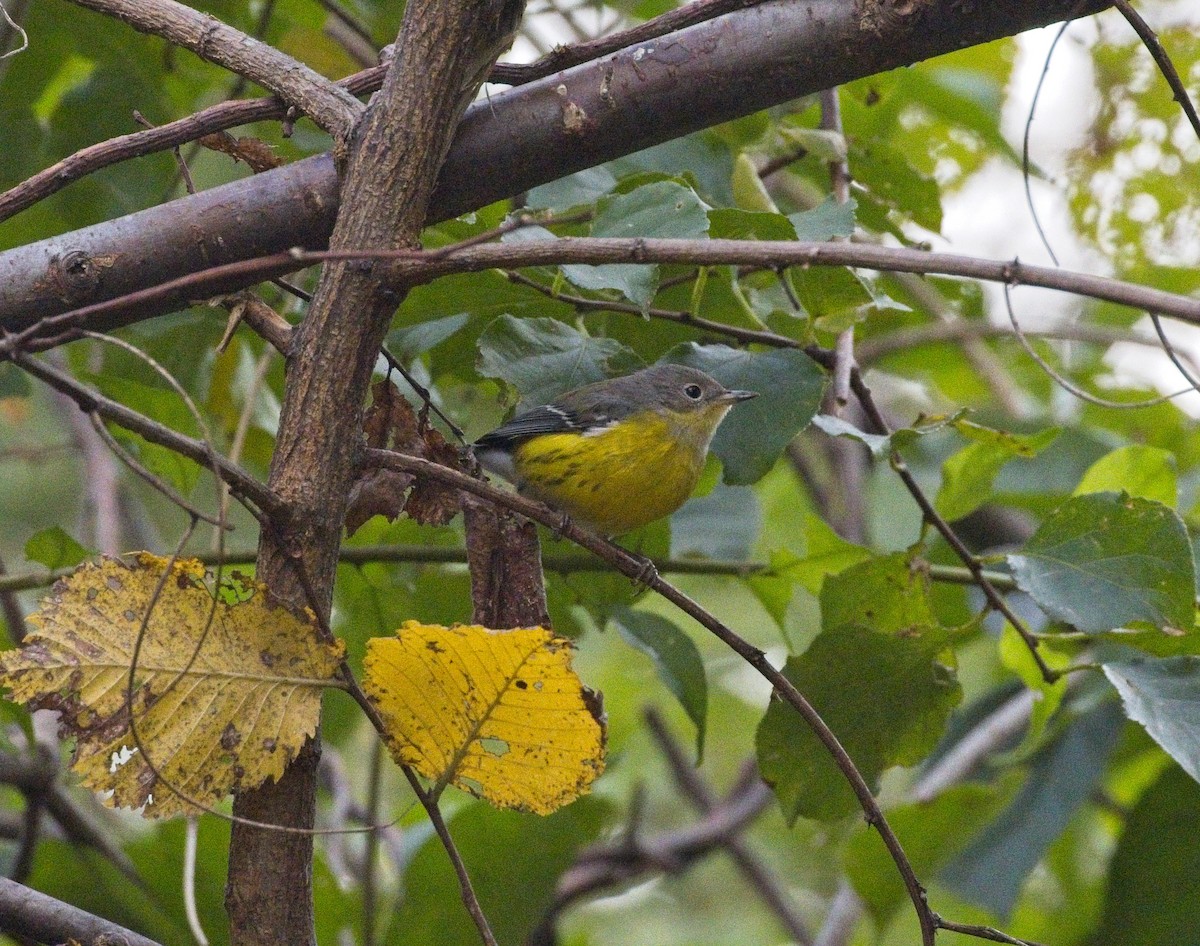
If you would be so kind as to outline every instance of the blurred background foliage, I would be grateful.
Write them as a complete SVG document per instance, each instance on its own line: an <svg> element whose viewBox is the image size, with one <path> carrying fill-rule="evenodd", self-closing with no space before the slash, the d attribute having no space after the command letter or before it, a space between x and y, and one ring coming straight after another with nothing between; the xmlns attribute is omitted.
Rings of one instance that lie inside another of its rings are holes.
<svg viewBox="0 0 1200 946"><path fill-rule="evenodd" d="M1125 411L1068 395L1013 340L1002 295L966 281L849 271L746 272L646 266L554 268L451 276L413 291L397 312L388 345L473 439L516 405L665 358L745 375L771 396L768 410L729 417L700 497L627 543L665 558L770 565L758 575L678 574L680 586L772 658L819 704L879 792L940 914L1051 945L1174 946L1197 941L1197 819L1195 712L1166 701L1179 733L1130 722L1111 682L1170 678L1172 700L1198 699L1193 564L1183 525L1198 527L1197 395ZM550 904L558 877L590 842L682 826L693 819L641 714L657 706L688 753L703 727L701 776L721 793L755 755L780 793L746 835L806 924L817 931L846 877L867 910L844 943L914 943L917 927L892 865L847 798L839 777L781 705L768 708L768 685L702 630L624 579L580 563L565 542L543 535L554 628L577 639L579 674L606 697L611 761L591 796L548 818L493 811L463 795L446 799L451 826L502 943L523 942ZM987 44L841 88L843 135L822 130L820 102L804 98L532 190L521 206L591 215L554 232L771 239L850 237L1042 261L1021 186L1023 124L1053 31ZM1200 283L1200 145L1134 33L1113 12L1071 25L1050 65L1031 140L1031 188L1052 244L1068 264L1181 293ZM1120 527L1162 560L1148 572L1121 543L1101 564L1075 561L1074 581L1101 613L1122 607L1120 576L1137 589L1171 585L1157 611L1140 599L1124 632L1067 621L1058 589L1010 596L1054 665L1107 665L1044 684L1025 649L969 585L933 579L958 560L922 519L888 462L856 441L801 427L819 404L822 374L794 347L729 349L730 335L641 314L649 309L692 313L731 329L771 330L792 345L828 345L851 326L867 380L894 427L919 429L896 441L917 480L994 570L1057 555L1062 516L1083 516L1085 538L1103 527L1071 495L1123 491L1169 512L1161 531L1139 518ZM233 96L258 94L215 67L99 15L49 0L24 9L30 49L0 63L0 189L79 149L137 129L132 111L160 124ZM172 548L185 523L180 513L125 470L90 456L73 407L0 367L0 553L10 573L71 564L86 553ZM378 893L366 919L378 944L457 944L474 940L443 852L355 706L335 692L326 699L324 824L401 819L373 852ZM729 859L715 853L674 877L652 871L564 913L560 941L569 945L783 943L788 935ZM265 477L283 388L281 359L244 328L218 353L225 312L200 306L119 333L167 368L199 403L221 449ZM105 812L73 789L72 800L114 840L141 883L52 825L27 875L32 886L172 944L187 941L178 880L183 828ZM1125 404L1184 388L1138 312L1022 289L1012 300L1038 354L1087 393ZM390 633L405 619L447 623L470 618L469 578L462 564L382 561L339 566L333 623L358 663L367 637ZM395 3L342 0L338 16L316 0L232 1L196 5L336 77L370 64L367 53L392 39L402 12ZM173 156L161 153L98 172L0 225L0 250L128 213L184 193ZM193 419L145 363L113 347L82 342L50 355L113 398L192 435ZM321 943L363 941L363 835L319 843L316 868ZM670 1L556 3L532 2L516 58L669 9ZM1030 690L1033 714L943 792L921 787L961 742ZM1200 90L1200 18L1192 3L1141 3L1193 96ZM199 906L212 942L221 943L226 823L205 817L200 828ZM347 538L347 546L462 547L461 519L441 529L374 518ZM124 433L121 441L155 472L209 509L217 496L199 467ZM247 129L287 161L326 149L330 142L304 121L286 138L276 122ZM427 231L426 246L440 245L494 228L517 206L507 201ZM183 148L199 189L250 173L223 154ZM829 161L846 159L853 205L832 205ZM18 837L23 797L10 787L0 799L4 838ZM17 754L29 722L8 704L0 749ZM234 506L232 548L253 550L256 524ZM295 322L303 307L270 285L261 295ZM1200 351L1187 326L1167 328L1184 353ZM104 488L117 500L116 527L102 530ZM0 869L12 871L20 844L0 842Z"/></svg>

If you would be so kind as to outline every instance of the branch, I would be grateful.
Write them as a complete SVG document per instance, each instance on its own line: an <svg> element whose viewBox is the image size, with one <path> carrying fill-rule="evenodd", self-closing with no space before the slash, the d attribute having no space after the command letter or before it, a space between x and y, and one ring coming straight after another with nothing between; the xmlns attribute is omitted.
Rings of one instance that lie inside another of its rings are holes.
<svg viewBox="0 0 1200 946"><path fill-rule="evenodd" d="M1005 618L1024 641L1044 680L1048 683L1054 683L1062 675L1047 665L1038 648L1038 642L1008 605L995 586L986 578L981 564L936 509L916 480L898 451L892 450L889 457L891 465L922 512L924 522L934 527L971 573L990 606ZM867 416L881 434L891 434L890 427L874 402L871 392L863 380L860 372L856 370L851 377L852 388Z"/></svg>
<svg viewBox="0 0 1200 946"><path fill-rule="evenodd" d="M773 0L704 22L481 101L466 111L430 202L426 223L447 219L573 172L843 82L1106 7L1107 0L1028 0L968 5L956 0L935 0L909 5L885 38L858 18L855 4L833 0ZM121 296L153 281L166 281L210 266L278 252L294 246L323 247L332 229L338 201L337 175L329 156L320 156L103 224L0 253L0 323L12 331L40 318L88 303ZM183 293L124 317L125 323L176 309L189 298ZM246 273L215 291L232 293L257 278ZM298 261L285 262L273 276L298 267ZM580 121L564 121L566 115L583 116Z"/></svg>
<svg viewBox="0 0 1200 946"><path fill-rule="evenodd" d="M920 923L923 946L932 946L935 928L933 916L925 900L925 894L900 844L862 775L835 735L818 713L788 678L768 661L764 652L749 643L688 596L655 573L647 561L610 541L567 521L550 507L434 463L385 450L367 449L363 455L367 464L425 476L504 506L553 529L559 534L596 555L624 574L656 592L710 631L773 685L776 694L798 712L826 749L854 792L869 823L877 829L901 876Z"/></svg>
<svg viewBox="0 0 1200 946"><path fill-rule="evenodd" d="M708 854L728 848L771 801L772 795L764 783L756 779L747 782L727 798L716 804L699 820L689 826L644 837L636 834L636 823L620 838L614 841L596 843L580 851L574 864L560 877L553 902L528 941L532 946L547 946L556 942L554 927L557 917L575 902L596 892L622 884L650 872L682 873Z"/></svg>
<svg viewBox="0 0 1200 946"><path fill-rule="evenodd" d="M339 563L355 565L376 562L398 562L418 564L466 564L469 559L467 549L410 544L343 546L339 551ZM670 574L725 576L738 578L773 574L769 564L751 561L655 558L649 560L659 573ZM592 555L557 552L543 553L542 563L546 571L561 574L614 570L611 566ZM74 566L59 569L12 574L0 574L0 595L50 586L56 581L73 573ZM958 585L975 584L975 577L968 568L927 563L922 567L931 580ZM224 554L202 553L195 557L206 565L246 565L255 562L257 551L235 550ZM999 590L1016 591L1016 583L1010 574L985 569L982 576Z"/></svg>
<svg viewBox="0 0 1200 946"><path fill-rule="evenodd" d="M989 756L1006 748L1028 725L1036 699L1032 691L1024 688L991 713L980 720L920 777L910 793L911 800L918 803L929 802L953 785L963 781ZM831 904L816 946L844 946L850 942L855 928L864 911L862 902L848 881L843 879ZM939 927L948 928L939 917Z"/></svg>
<svg viewBox="0 0 1200 946"><path fill-rule="evenodd" d="M59 161L0 194L0 221L5 220L91 173L127 160L168 150L217 132L257 121L284 118L288 111L288 105L276 96L258 99L225 101L192 115L148 130L131 133L89 146ZM387 67L377 66L342 79L338 83L354 96L378 90Z"/></svg>
<svg viewBox="0 0 1200 946"><path fill-rule="evenodd" d="M270 90L291 106L312 117L316 123L340 141L348 137L365 107L347 91L299 61L213 17L171 0L71 0L75 4L119 19L141 32L161 37Z"/></svg>
<svg viewBox="0 0 1200 946"><path fill-rule="evenodd" d="M122 136L85 148L0 194L0 222L88 174L131 158L156 153L241 124L285 117L289 105L275 96L261 99L227 101L149 131ZM531 64L495 63L488 81L512 86L521 85L630 46L764 0L697 0L632 28L588 42L558 47ZM377 91L386 72L386 65L372 66L337 82L355 97ZM367 43L370 36L350 20L337 4L324 0L322 5Z"/></svg>
<svg viewBox="0 0 1200 946"><path fill-rule="evenodd" d="M1200 137L1200 118L1183 82L1170 58L1153 30L1127 0L1114 0L1114 5L1135 31L1152 56L1172 91L1172 98L1179 104L1197 137Z"/></svg>
<svg viewBox="0 0 1200 946"><path fill-rule="evenodd" d="M96 413L152 442L168 448L206 468L216 467L235 495L254 503L262 513L277 523L285 523L289 517L289 507L266 487L239 467L221 456L205 442L177 432L81 384L68 374L40 360L21 353L13 353L10 358L22 369L73 400L85 414Z"/></svg>
<svg viewBox="0 0 1200 946"><path fill-rule="evenodd" d="M121 943L127 946L160 946L154 941L123 927L33 890L6 878L0 878L0 930L43 943L57 943L69 940L78 942L84 946L99 946L103 944Z"/></svg>
<svg viewBox="0 0 1200 946"><path fill-rule="evenodd" d="M395 260L402 264L407 282L428 282L448 274L499 268L550 266L563 264L652 263L696 265L740 265L764 268L853 266L883 271L940 275L995 282L1011 286L1036 286L1158 313L1200 325L1200 299L1101 276L1027 264L905 248L834 242L814 242L565 237L551 240L444 247L433 251L393 250L291 251L257 259L214 267L114 299L27 324L19 339L28 348L49 347L76 336L69 333L85 325L110 327L140 320L145 312L164 311L174 299L208 297L234 282L243 284L261 281L286 270L321 262L365 259ZM744 341L800 347L799 343L771 332L751 332L656 308L651 314L725 333ZM15 320L0 326L14 332L21 323ZM621 304L604 303L603 307L621 311Z"/></svg>
<svg viewBox="0 0 1200 946"><path fill-rule="evenodd" d="M425 254L412 254L411 275L424 281L453 272L565 264L646 263L697 265L742 265L773 269L792 266L851 266L885 271L949 276L1008 284L1036 286L1152 311L1200 324L1200 299L1100 276L1020 263L1016 260L996 260L906 248L835 242L588 238L569 237L552 240L477 245L457 250L451 247ZM298 261L315 261L321 254L293 254Z"/></svg>

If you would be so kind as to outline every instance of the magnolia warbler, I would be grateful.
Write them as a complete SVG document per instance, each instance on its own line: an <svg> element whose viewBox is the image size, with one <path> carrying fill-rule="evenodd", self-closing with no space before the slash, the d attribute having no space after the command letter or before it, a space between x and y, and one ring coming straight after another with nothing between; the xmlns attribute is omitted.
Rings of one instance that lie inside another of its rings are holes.
<svg viewBox="0 0 1200 946"><path fill-rule="evenodd" d="M618 535L638 528L678 510L695 489L716 429L734 404L757 396L757 392L730 390L702 371L682 366L665 364L572 390L551 403L523 413L479 439L473 446L481 464L584 526L605 535Z"/></svg>

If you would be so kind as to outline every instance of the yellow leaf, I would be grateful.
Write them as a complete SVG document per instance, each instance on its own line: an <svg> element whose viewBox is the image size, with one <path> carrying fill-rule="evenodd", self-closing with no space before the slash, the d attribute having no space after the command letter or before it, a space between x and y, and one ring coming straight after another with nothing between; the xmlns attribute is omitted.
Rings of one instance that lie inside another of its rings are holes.
<svg viewBox="0 0 1200 946"><path fill-rule="evenodd" d="M0 654L0 683L12 689L12 700L61 712L61 733L77 740L72 765L89 789L112 793L109 803L118 807L144 807L145 815L162 817L197 810L170 787L209 807L231 791L247 790L279 776L317 726L322 688L332 682L343 653L343 645L318 643L311 613L295 613L268 600L263 586L241 576L223 586L215 607L203 564L192 560L177 563L153 605L138 654L133 701L137 742L131 736L126 698L130 664L139 631L165 567L165 561L143 553L131 564L116 560L86 564L58 583L30 622L35 629L21 649Z"/></svg>
<svg viewBox="0 0 1200 946"><path fill-rule="evenodd" d="M409 621L397 633L397 637L370 639L364 664L366 692L385 722L390 753L399 761L440 785L451 784L499 806L548 814L586 792L591 782L603 771L604 729L599 697L584 687L570 666L571 642L541 628L496 631L477 626L444 627Z"/></svg>

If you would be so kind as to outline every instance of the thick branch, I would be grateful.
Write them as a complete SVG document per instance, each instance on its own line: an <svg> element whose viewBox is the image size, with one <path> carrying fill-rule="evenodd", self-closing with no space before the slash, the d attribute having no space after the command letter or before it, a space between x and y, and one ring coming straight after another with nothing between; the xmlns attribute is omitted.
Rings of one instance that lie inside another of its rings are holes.
<svg viewBox="0 0 1200 946"><path fill-rule="evenodd" d="M515 89L493 95L467 110L429 206L429 222L455 216L572 172L829 86L1106 7L1105 0L1013 0L1000 4L964 4L956 0L935 0L915 5L885 37L858 19L854 4L841 0L772 0L688 28ZM332 160L323 155L143 212L0 254L0 323L12 332L42 317L221 263L270 254L294 246L323 247L333 226L338 187ZM125 322L180 308L190 297L182 293L125 316ZM223 293L245 287L257 277L243 274L215 290Z"/></svg>
<svg viewBox="0 0 1200 946"><path fill-rule="evenodd" d="M268 487L294 508L291 528L262 532L257 573L280 599L311 607L325 623L328 616L334 575L369 379L391 315L405 291L388 267L339 264L326 267L291 356ZM341 207L330 243L335 247L399 248L415 246L427 214L430 194L463 105L509 38L524 5L518 0L409 0L391 68L352 142ZM312 943L311 835L270 833L236 824L232 832L226 902L234 946L262 946L282 942L302 946ZM293 762L278 782L235 797L234 814L262 822L310 828L314 820L318 745L314 739Z"/></svg>
<svg viewBox="0 0 1200 946"><path fill-rule="evenodd" d="M155 942L139 934L5 878L0 878L0 929L37 942L48 943L76 941L87 946L98 946L103 943L121 943L127 946L159 946Z"/></svg>
<svg viewBox="0 0 1200 946"><path fill-rule="evenodd" d="M340 140L349 135L364 106L347 91L309 67L274 48L241 32L213 17L171 0L71 0L77 5L118 18L141 32L159 36L266 88L300 111L312 117L316 123Z"/></svg>

